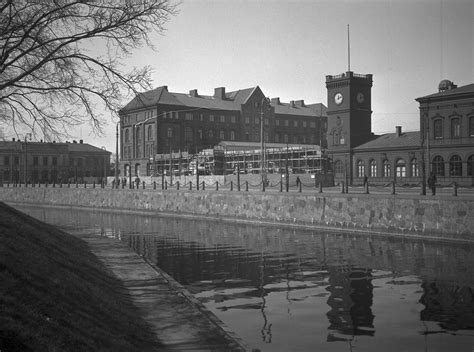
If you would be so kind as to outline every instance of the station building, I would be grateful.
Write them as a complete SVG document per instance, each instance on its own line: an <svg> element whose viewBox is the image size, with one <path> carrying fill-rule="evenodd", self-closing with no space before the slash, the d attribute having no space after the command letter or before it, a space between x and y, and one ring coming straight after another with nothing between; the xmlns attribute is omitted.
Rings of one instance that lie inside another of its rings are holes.
<svg viewBox="0 0 474 352"><path fill-rule="evenodd" d="M418 185L426 180L427 176L432 172L436 175L438 184L447 186L454 182L463 186L474 186L474 84L458 87L450 81L446 80L441 81L438 87L438 92L417 98L420 105L420 131L412 132L404 132L401 126L395 126L393 133L374 135L371 130L371 97L372 75L361 75L349 71L336 76L326 76L326 82L328 97L328 138L328 157L332 160L335 183L362 184L365 175L369 178L369 182L383 184L393 182L403 185Z"/></svg>
<svg viewBox="0 0 474 352"><path fill-rule="evenodd" d="M35 142L14 139L10 141L0 141L0 184L36 183L40 183L95 182L99 183L108 175L110 168L110 152L85 143L81 140L68 143Z"/></svg>
<svg viewBox="0 0 474 352"><path fill-rule="evenodd" d="M279 98L267 99L259 86L230 92L223 87L215 88L213 96L201 95L195 88L187 93L171 93L166 85L152 90L138 95L120 111L120 174L126 176L137 176L152 175L159 158L166 154L171 155L175 153L197 154L207 149L211 149L223 141L234 142L257 143L261 142L270 143L313 145L325 146L326 108L322 103L307 104L302 100L291 101L287 103L281 102Z"/></svg>

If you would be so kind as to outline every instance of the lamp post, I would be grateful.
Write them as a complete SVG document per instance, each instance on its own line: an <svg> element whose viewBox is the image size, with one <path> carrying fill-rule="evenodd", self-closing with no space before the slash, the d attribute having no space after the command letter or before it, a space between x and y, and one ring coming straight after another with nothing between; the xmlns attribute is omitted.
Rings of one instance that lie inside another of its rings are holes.
<svg viewBox="0 0 474 352"><path fill-rule="evenodd" d="M27 158L27 138L28 136L31 142L32 133L26 133L24 138L25 142L25 172L24 177L25 187L27 184L27 169L28 165Z"/></svg>
<svg viewBox="0 0 474 352"><path fill-rule="evenodd" d="M118 187L118 163L119 157L118 153L119 147L118 148L119 136L119 125L120 121L119 120L116 124L116 147L115 166L115 185L117 189Z"/></svg>
<svg viewBox="0 0 474 352"><path fill-rule="evenodd" d="M262 177L263 189L265 189L267 177L266 178L265 159L265 151L264 130L264 110L265 102L269 103L267 98L263 97L261 101L260 125L260 129L261 149L261 173Z"/></svg>

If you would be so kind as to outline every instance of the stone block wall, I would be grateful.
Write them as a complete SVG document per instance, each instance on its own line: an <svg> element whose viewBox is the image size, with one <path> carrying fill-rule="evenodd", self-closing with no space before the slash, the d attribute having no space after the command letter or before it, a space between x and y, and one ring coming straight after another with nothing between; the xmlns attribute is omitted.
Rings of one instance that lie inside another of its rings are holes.
<svg viewBox="0 0 474 352"><path fill-rule="evenodd" d="M74 188L4 188L0 189L0 200L9 203L26 203L65 206L72 206L172 214L199 216L238 221L263 222L284 225L295 225L311 227L326 226L353 230L396 234L419 235L423 237L440 237L474 241L474 199L467 197L402 195L332 194L249 192L169 190L165 191L149 189L132 190L128 189Z"/></svg>

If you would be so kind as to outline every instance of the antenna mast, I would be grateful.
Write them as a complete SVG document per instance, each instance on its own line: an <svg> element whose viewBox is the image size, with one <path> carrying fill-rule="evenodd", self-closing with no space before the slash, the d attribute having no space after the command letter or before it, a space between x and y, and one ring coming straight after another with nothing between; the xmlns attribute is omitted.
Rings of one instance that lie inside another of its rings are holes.
<svg viewBox="0 0 474 352"><path fill-rule="evenodd" d="M350 38L349 23L347 26L347 33L348 49L348 71L350 71Z"/></svg>

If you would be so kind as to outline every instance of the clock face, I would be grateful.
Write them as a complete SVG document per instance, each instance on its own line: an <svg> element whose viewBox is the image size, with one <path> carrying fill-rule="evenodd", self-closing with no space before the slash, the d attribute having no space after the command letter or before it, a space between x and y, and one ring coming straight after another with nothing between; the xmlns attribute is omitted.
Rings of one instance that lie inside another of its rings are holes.
<svg viewBox="0 0 474 352"><path fill-rule="evenodd" d="M335 103L338 105L340 105L343 101L343 97L342 93L339 92L335 94L334 99Z"/></svg>
<svg viewBox="0 0 474 352"><path fill-rule="evenodd" d="M363 103L365 99L364 94L359 92L357 95L357 102L359 103Z"/></svg>

